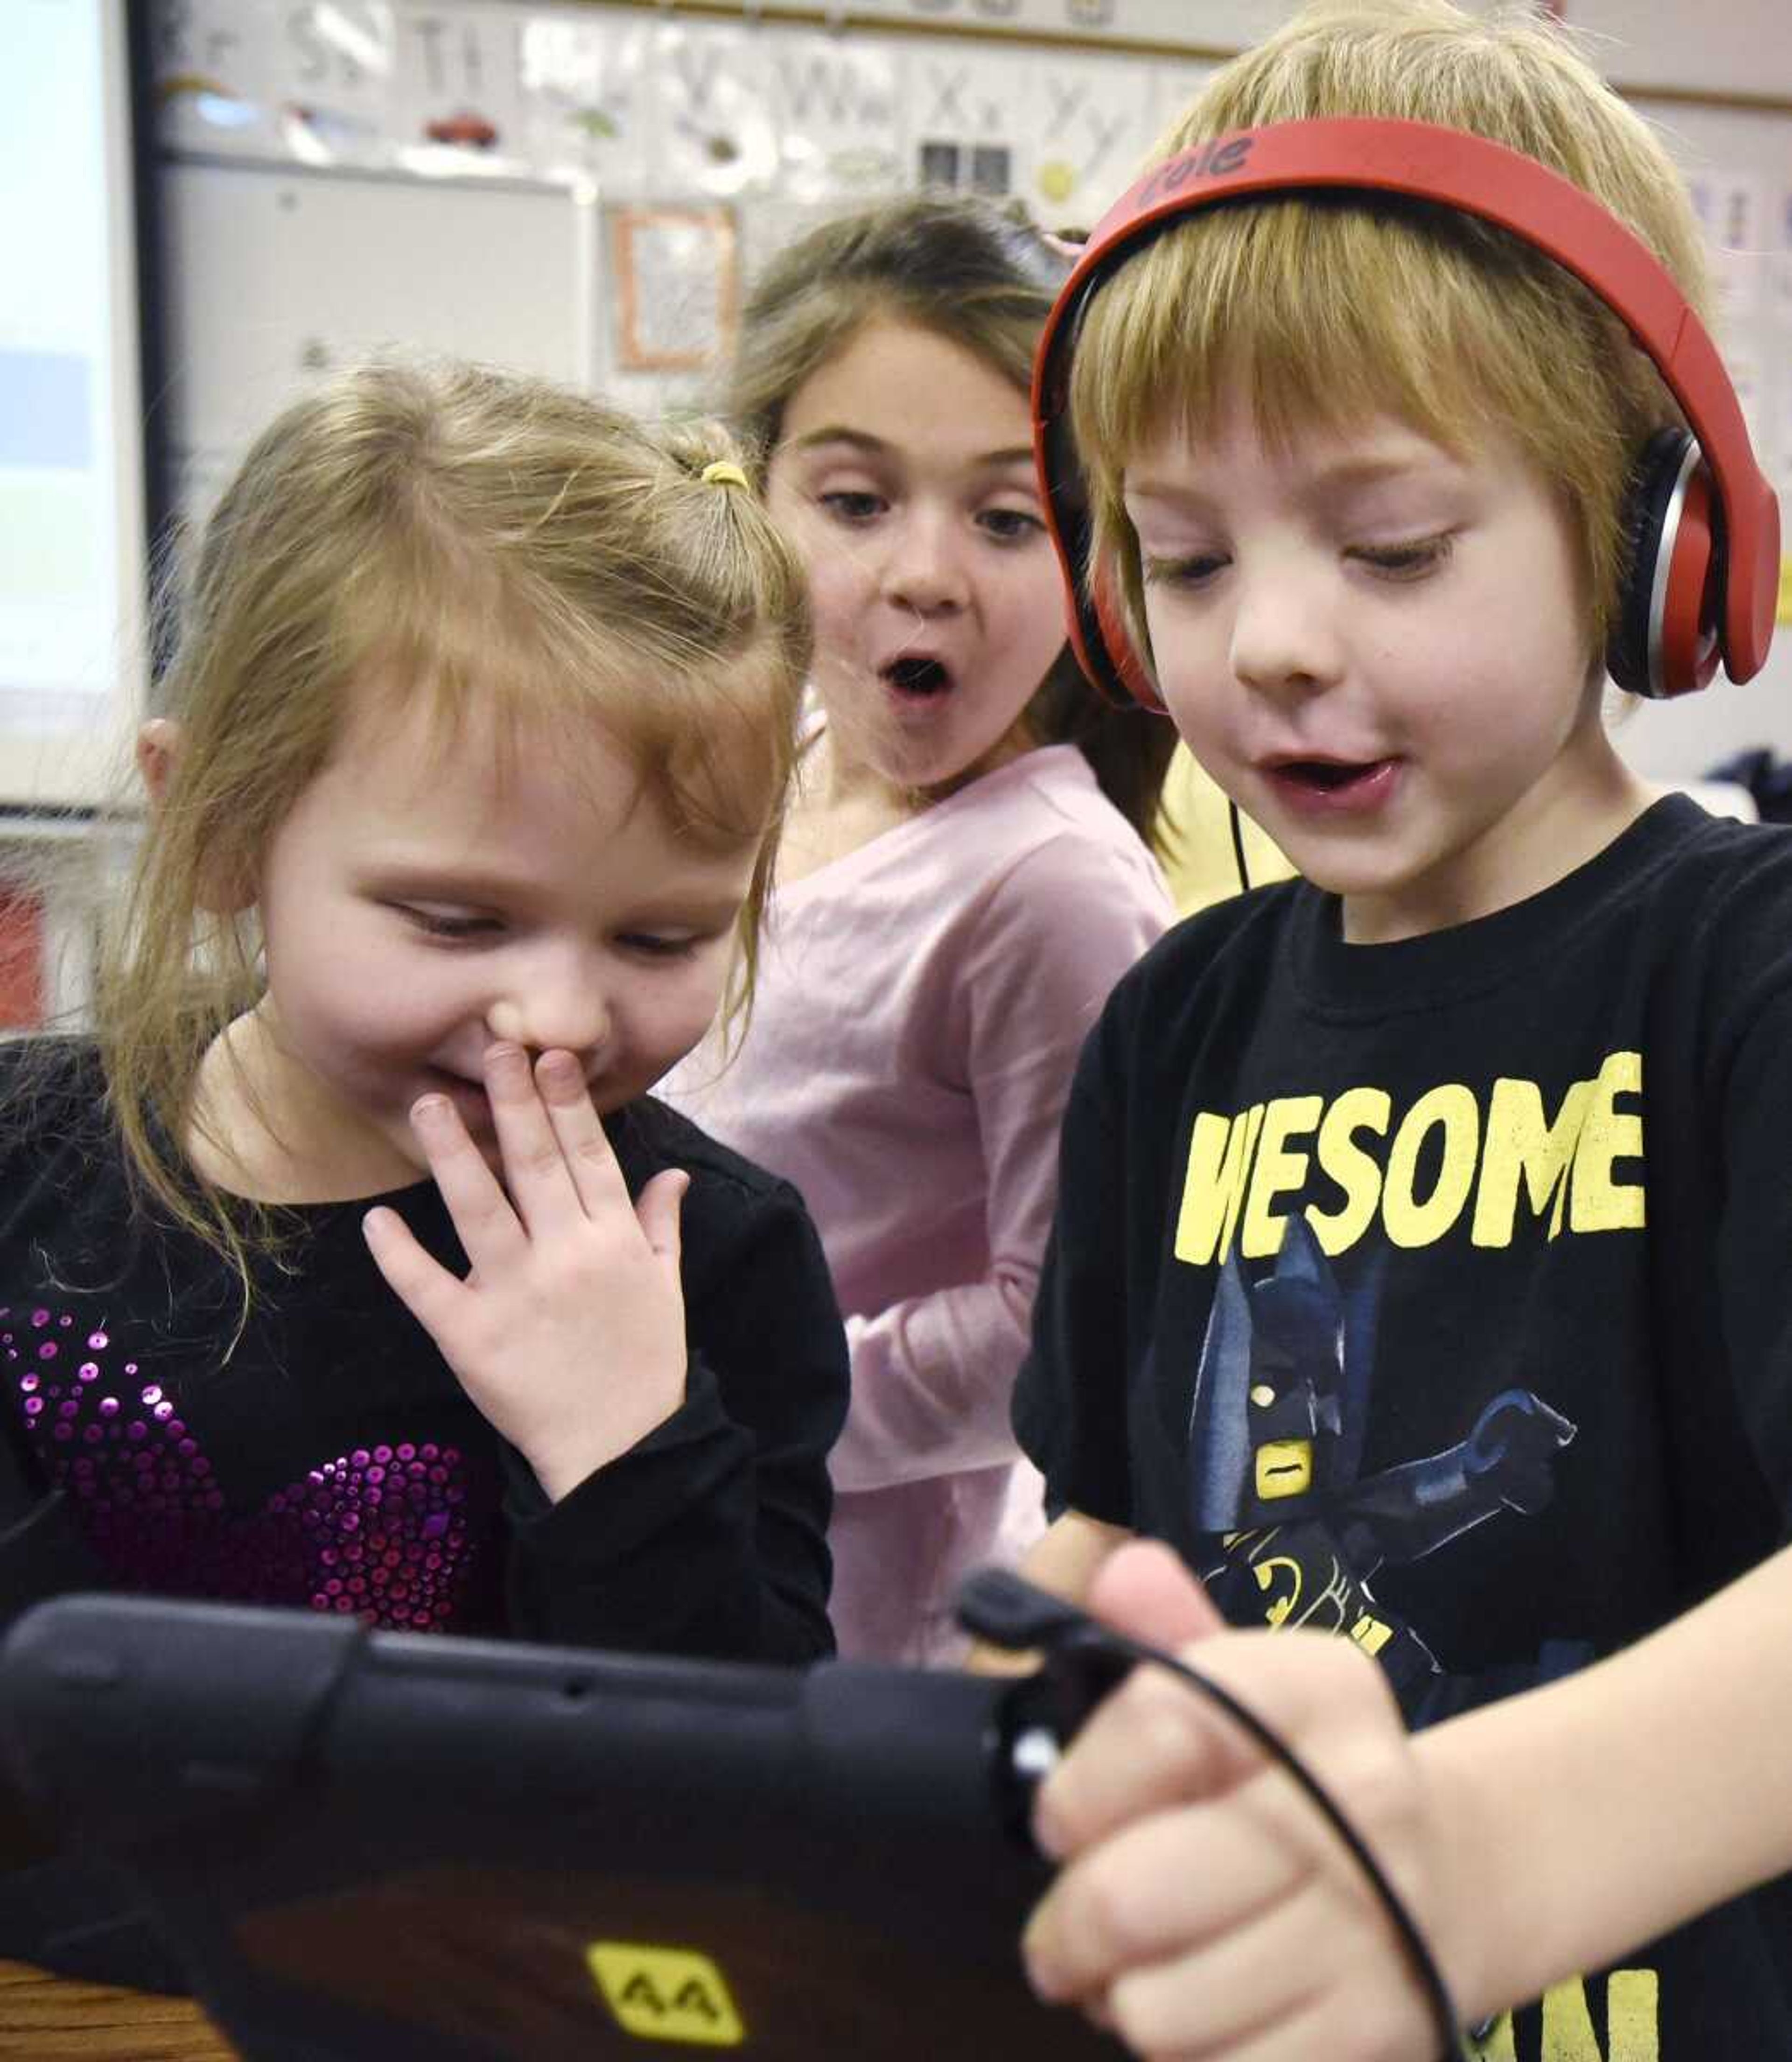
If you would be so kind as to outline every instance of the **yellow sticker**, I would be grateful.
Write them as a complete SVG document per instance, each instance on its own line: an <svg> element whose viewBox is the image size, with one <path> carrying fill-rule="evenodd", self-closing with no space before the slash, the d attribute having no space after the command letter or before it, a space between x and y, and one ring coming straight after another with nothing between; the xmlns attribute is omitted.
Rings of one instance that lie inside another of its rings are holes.
<svg viewBox="0 0 1792 2062"><path fill-rule="evenodd" d="M709 1957L695 1951L600 1940L586 1948L587 1964L616 2020L626 2032L643 2039L717 2046L737 2046L745 2041L745 2031L720 1970Z"/></svg>
<svg viewBox="0 0 1792 2062"><path fill-rule="evenodd" d="M1782 559L1778 602L1778 621L1781 625L1792 624L1792 556Z"/></svg>

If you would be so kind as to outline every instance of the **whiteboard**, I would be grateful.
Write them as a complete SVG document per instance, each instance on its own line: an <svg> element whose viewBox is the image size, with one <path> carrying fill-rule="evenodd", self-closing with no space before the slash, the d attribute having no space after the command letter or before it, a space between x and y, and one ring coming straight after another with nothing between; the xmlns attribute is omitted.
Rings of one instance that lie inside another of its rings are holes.
<svg viewBox="0 0 1792 2062"><path fill-rule="evenodd" d="M250 441L286 403L331 367L382 347L454 355L584 387L591 383L597 331L597 230L592 197L565 186L475 183L186 160L165 167L163 195L171 437L182 514L201 518Z"/></svg>
<svg viewBox="0 0 1792 2062"><path fill-rule="evenodd" d="M146 547L138 368L140 343L124 0L17 0L6 9L8 61L21 86L0 129L0 242L6 270L0 303L0 803L46 806L90 804L106 791L139 702L142 668L142 609Z"/></svg>

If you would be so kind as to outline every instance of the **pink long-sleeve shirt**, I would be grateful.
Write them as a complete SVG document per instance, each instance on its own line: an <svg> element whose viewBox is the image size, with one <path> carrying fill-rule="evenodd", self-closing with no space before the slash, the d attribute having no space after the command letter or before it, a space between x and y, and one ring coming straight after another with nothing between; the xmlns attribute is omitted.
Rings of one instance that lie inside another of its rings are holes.
<svg viewBox="0 0 1792 2062"><path fill-rule="evenodd" d="M833 1454L833 1622L844 1655L916 1661L951 1659L963 1649L950 1612L957 1580L970 1567L1022 1550L1040 1528L1037 1478L1018 1458L1008 1410L1055 1202L1058 1128L1076 1053L1111 986L1169 921L1170 904L1157 865L1072 747L1032 751L818 871L778 889L771 913L751 1021L741 1051L719 1072L719 1048L706 1043L658 1091L725 1142L798 1185L818 1226L848 1323L853 1389L846 1430Z"/></svg>

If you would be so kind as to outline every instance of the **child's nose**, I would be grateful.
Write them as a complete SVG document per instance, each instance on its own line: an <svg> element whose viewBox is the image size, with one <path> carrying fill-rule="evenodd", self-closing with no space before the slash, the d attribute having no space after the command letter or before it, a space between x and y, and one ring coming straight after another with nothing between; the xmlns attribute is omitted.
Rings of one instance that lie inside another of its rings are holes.
<svg viewBox="0 0 1792 2062"><path fill-rule="evenodd" d="M601 1049L610 1035L610 1013L602 984L587 966L543 969L491 1005L486 1013L487 1029L494 1038L515 1042L535 1053L564 1049L583 1057Z"/></svg>
<svg viewBox="0 0 1792 2062"><path fill-rule="evenodd" d="M1297 580L1267 578L1239 583L1235 600L1231 643L1232 670L1241 682L1264 692L1303 691L1328 684L1337 673L1337 644L1321 597L1306 592Z"/></svg>
<svg viewBox="0 0 1792 2062"><path fill-rule="evenodd" d="M965 598L964 546L952 536L950 523L942 513L916 508L908 512L896 529L884 574L885 596L895 604L926 614L962 606Z"/></svg>

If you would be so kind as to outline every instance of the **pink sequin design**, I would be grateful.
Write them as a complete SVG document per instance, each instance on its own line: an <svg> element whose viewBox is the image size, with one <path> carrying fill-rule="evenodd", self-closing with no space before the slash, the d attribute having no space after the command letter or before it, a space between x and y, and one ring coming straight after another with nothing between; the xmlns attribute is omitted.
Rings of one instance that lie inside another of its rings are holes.
<svg viewBox="0 0 1792 2062"><path fill-rule="evenodd" d="M83 1532L102 1560L132 1589L357 1614L380 1627L429 1631L449 1626L479 1544L468 1518L469 1467L459 1449L430 1442L374 1445L323 1462L251 1516L229 1513L208 1460L159 1384L145 1379L134 1361L110 1367L111 1340L103 1330L75 1338L74 1318L39 1307L24 1313L0 1306L0 1346L6 1374L46 1477L69 1493Z"/></svg>

